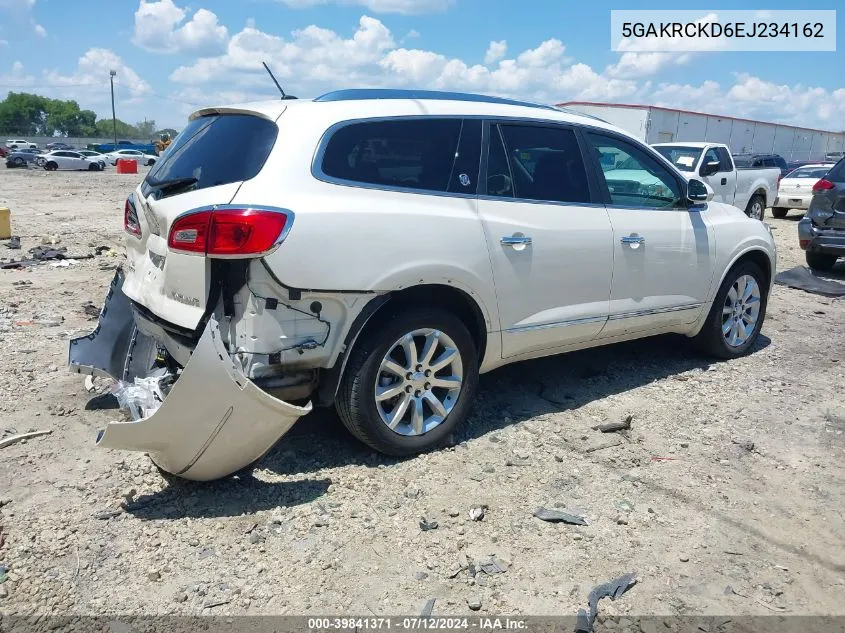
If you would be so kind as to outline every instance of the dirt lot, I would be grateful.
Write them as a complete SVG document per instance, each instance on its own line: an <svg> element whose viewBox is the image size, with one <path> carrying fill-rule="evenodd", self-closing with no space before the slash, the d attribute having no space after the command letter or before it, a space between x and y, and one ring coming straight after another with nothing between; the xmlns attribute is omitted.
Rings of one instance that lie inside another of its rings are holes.
<svg viewBox="0 0 845 633"><path fill-rule="evenodd" d="M0 589L0 613L299 614L417 615L427 600L435 597L434 615L464 613L478 607L480 614L576 614L593 586L635 570L639 581L621 600L601 602L602 614L845 614L845 400L845 303L775 286L761 340L751 356L731 362L711 362L696 355L680 337L666 337L520 364L483 376L477 406L454 447L403 462L382 457L351 440L332 411L318 411L300 422L263 461L253 477L203 485L168 485L144 455L94 450L95 431L115 413L83 410L89 398L81 377L66 371L67 340L95 326L83 307L89 302L98 308L120 256L107 253L60 268L46 264L0 272L0 436L48 428L52 434L0 449L0 563L9 569ZM0 205L12 208L13 231L23 239L21 252L0 245L0 257L21 257L46 234L58 234L70 254L88 254L97 246L121 247L123 201L138 177L104 173L54 173L0 169ZM781 270L803 263L793 213L786 220L773 220ZM531 515L539 505L584 514L587 526L542 523ZM633 415L633 429L625 434L601 434L591 426ZM504 573L470 572L494 555ZM483 521L469 520L469 510L484 505ZM439 526L423 532L421 517Z"/></svg>

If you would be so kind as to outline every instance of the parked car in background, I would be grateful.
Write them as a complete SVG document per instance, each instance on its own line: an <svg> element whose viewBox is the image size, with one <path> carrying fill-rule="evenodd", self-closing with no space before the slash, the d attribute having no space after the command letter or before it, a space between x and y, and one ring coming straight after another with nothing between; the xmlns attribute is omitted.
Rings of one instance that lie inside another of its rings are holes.
<svg viewBox="0 0 845 633"><path fill-rule="evenodd" d="M153 166L158 158L156 155L146 154L138 150L125 149L115 151L104 154L111 165L116 165L117 159L123 159L136 160L140 165L144 165Z"/></svg>
<svg viewBox="0 0 845 633"><path fill-rule="evenodd" d="M757 168L766 168L777 167L781 172L782 177L786 175L790 170L785 160L779 154L770 154L736 153L732 155L735 163L738 169Z"/></svg>
<svg viewBox="0 0 845 633"><path fill-rule="evenodd" d="M100 163L103 168L105 168L109 161L108 157L102 153L91 150L85 149L78 150L73 150L86 157L91 159L96 160Z"/></svg>
<svg viewBox="0 0 845 633"><path fill-rule="evenodd" d="M779 184L777 197L772 206L772 215L777 218L785 217L790 209L808 209L813 195L813 187L819 180L823 178L834 165L834 163L818 163L805 165L792 171L782 178Z"/></svg>
<svg viewBox="0 0 845 633"><path fill-rule="evenodd" d="M0 158L4 158L8 156L11 150L8 148L4 146L0 146Z"/></svg>
<svg viewBox="0 0 845 633"><path fill-rule="evenodd" d="M139 151L145 154L153 155L157 155L156 146L153 142L147 143L136 143L126 140L120 140L117 144L109 143L99 144L90 148L103 153L109 153L121 150L134 150Z"/></svg>
<svg viewBox="0 0 845 633"><path fill-rule="evenodd" d="M751 220L733 206L711 200L714 192L695 176L686 177L639 139L604 122L551 107L477 95L401 90L345 90L297 102L277 100L200 110L124 204L127 264L114 278L95 333L70 341L69 362L74 370L133 382L134 421L109 423L97 436L98 446L148 452L162 470L189 479L208 480L228 475L260 459L315 404L334 406L351 434L380 452L409 456L439 446L466 419L475 398L479 374L521 360L668 332L690 336L706 353L731 359L750 352L762 325L776 264L774 238L765 223Z"/></svg>
<svg viewBox="0 0 845 633"><path fill-rule="evenodd" d="M19 139L17 140L6 140L6 147L13 150L18 149L37 149L37 143L31 143L25 140Z"/></svg>
<svg viewBox="0 0 845 633"><path fill-rule="evenodd" d="M52 142L45 145L45 149L49 151L60 150L72 150L76 149L73 146L63 142Z"/></svg>
<svg viewBox="0 0 845 633"><path fill-rule="evenodd" d="M798 224L799 246L804 250L807 263L810 268L821 271L828 271L833 268L838 258L845 256L845 158L836 163L822 179L818 180L812 188L813 194L808 211Z"/></svg>
<svg viewBox="0 0 845 633"><path fill-rule="evenodd" d="M762 220L765 214L765 210L775 199L781 171L776 167L739 168L739 163L735 164L727 146L723 144L700 142L657 143L653 147L688 178L699 178L708 184L714 191L714 200L733 205L745 211L746 215L754 219Z"/></svg>
<svg viewBox="0 0 845 633"><path fill-rule="evenodd" d="M77 152L65 150L57 150L52 152L39 155L36 159L36 163L48 171L63 170L72 170L101 171L103 167L98 160L89 158Z"/></svg>
<svg viewBox="0 0 845 633"><path fill-rule="evenodd" d="M832 152L828 152L825 156L825 161L834 163L840 160L845 157L845 151L836 151Z"/></svg>
<svg viewBox="0 0 845 633"><path fill-rule="evenodd" d="M35 164L36 158L42 153L39 149L27 148L13 151L6 157L6 167L24 167L30 164Z"/></svg>

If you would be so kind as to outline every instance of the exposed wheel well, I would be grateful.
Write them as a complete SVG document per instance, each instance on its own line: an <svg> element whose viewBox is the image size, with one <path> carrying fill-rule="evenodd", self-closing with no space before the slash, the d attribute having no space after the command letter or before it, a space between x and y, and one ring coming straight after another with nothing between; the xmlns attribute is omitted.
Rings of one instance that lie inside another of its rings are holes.
<svg viewBox="0 0 845 633"><path fill-rule="evenodd" d="M486 349L487 339L487 330L484 316L477 302L467 293L454 287L440 284L427 284L409 288L374 298L364 309L356 320L346 338L347 348L331 369L321 373L320 384L314 396L315 405L327 406L332 404L348 357L353 346L368 329L379 326L380 318L392 310L422 303L427 306L439 306L452 312L462 321L469 331L476 346L479 364L483 359Z"/></svg>
<svg viewBox="0 0 845 633"><path fill-rule="evenodd" d="M405 305L409 306L423 302L428 306L436 306L444 308L452 312L458 316L467 328L472 336L478 352L479 362L483 360L487 339L487 330L483 314L476 301L467 293L454 287L440 284L428 284L413 287L392 293L390 300L384 305ZM381 307L379 312L385 308Z"/></svg>

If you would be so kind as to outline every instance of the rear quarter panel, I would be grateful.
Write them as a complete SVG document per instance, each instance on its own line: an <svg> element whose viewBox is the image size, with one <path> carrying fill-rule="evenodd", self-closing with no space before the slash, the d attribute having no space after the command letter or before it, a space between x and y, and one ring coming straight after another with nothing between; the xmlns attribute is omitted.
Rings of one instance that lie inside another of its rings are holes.
<svg viewBox="0 0 845 633"><path fill-rule="evenodd" d="M310 171L322 133L335 121L300 116L291 109L279 118L279 140L260 175L242 185L233 202L237 204L270 204L294 211L295 217L291 231L281 246L264 260L285 285L299 289L388 292L424 284L444 284L459 288L474 297L485 316L488 332L499 327L494 315L495 298L490 261L475 198L419 193L409 193L327 183L316 179Z"/></svg>

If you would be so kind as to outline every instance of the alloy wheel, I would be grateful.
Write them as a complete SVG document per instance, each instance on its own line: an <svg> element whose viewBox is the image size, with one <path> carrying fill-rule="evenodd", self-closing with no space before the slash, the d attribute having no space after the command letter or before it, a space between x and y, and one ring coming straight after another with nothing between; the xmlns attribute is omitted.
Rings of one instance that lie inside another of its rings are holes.
<svg viewBox="0 0 845 633"><path fill-rule="evenodd" d="M731 287L725 299L722 312L722 333L727 344L732 347L741 347L753 333L759 318L761 303L761 294L759 285L754 277L746 274L739 277Z"/></svg>
<svg viewBox="0 0 845 633"><path fill-rule="evenodd" d="M378 413L383 423L396 433L407 436L417 436L429 432L444 421L457 402L463 386L463 366L460 351L452 339L439 329L423 328L406 333L389 347L380 364L375 386L375 402Z"/></svg>

